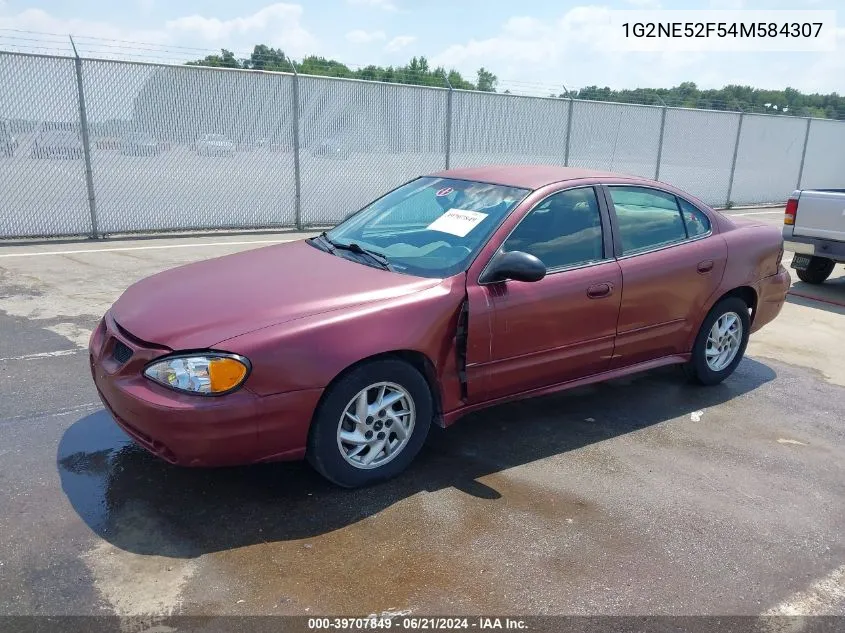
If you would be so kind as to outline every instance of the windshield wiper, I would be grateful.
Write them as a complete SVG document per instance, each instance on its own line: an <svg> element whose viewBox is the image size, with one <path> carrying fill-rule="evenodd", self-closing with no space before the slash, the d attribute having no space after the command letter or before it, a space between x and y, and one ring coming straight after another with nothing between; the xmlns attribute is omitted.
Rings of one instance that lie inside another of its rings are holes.
<svg viewBox="0 0 845 633"><path fill-rule="evenodd" d="M379 266L386 270L392 271L392 268L386 256L378 252L363 248L356 243L344 244L332 241L328 236L326 232L322 232L319 236L326 244L330 248L332 253L337 249L350 251L356 254L364 255L368 256L371 260L376 262Z"/></svg>
<svg viewBox="0 0 845 633"><path fill-rule="evenodd" d="M331 254L334 254L336 250L335 244L328 237L325 231L319 235L311 240L312 241L321 240L320 244L321 244L320 248Z"/></svg>

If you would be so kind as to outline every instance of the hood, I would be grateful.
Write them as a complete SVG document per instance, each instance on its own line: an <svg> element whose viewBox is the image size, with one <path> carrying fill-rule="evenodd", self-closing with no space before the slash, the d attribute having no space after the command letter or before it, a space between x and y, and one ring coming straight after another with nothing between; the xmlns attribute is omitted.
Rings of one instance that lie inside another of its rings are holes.
<svg viewBox="0 0 845 633"><path fill-rule="evenodd" d="M364 265L322 251L300 240L238 253L174 268L141 280L128 288L112 307L111 314L117 323L130 334L144 341L176 350L207 348L240 334L305 317L414 293L437 285L441 280L409 276Z"/></svg>

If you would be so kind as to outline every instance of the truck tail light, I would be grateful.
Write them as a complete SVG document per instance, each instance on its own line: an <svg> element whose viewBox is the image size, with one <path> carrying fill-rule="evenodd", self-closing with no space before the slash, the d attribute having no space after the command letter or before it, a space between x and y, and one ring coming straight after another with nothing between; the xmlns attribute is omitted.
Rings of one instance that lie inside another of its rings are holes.
<svg viewBox="0 0 845 633"><path fill-rule="evenodd" d="M787 202L785 211L784 222L785 225L794 225L797 213L798 207L798 198L790 198Z"/></svg>

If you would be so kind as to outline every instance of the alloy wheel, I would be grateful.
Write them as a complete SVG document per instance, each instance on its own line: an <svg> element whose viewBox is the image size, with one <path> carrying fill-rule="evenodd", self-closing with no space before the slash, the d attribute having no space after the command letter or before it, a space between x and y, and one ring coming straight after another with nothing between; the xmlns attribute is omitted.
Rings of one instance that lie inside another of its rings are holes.
<svg viewBox="0 0 845 633"><path fill-rule="evenodd" d="M380 382L372 384L358 392L345 407L338 424L337 441L341 454L348 463L357 468L364 469L372 469L380 467L394 459L405 447L413 432L416 415L413 399L408 391L400 385L388 382Z"/></svg>
<svg viewBox="0 0 845 633"><path fill-rule="evenodd" d="M707 340L705 354L708 367L715 372L722 371L731 364L736 357L740 349L743 335L743 326L739 315L734 312L727 312L718 318L711 328Z"/></svg>

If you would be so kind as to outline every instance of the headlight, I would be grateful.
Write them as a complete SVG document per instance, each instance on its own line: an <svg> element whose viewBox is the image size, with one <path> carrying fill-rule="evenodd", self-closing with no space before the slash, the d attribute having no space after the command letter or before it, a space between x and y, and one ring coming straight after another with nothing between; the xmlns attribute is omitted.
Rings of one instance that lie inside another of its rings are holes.
<svg viewBox="0 0 845 633"><path fill-rule="evenodd" d="M219 395L233 390L242 384L249 372L250 367L247 359L238 355L218 353L199 353L171 356L151 363L143 372L146 377L164 386L183 392L204 395Z"/></svg>

